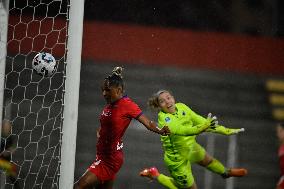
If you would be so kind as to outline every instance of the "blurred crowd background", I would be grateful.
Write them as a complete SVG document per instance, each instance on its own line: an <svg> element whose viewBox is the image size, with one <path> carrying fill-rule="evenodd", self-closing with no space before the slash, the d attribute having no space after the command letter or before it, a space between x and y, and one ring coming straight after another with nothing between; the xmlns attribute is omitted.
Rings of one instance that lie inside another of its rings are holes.
<svg viewBox="0 0 284 189"><path fill-rule="evenodd" d="M165 2L160 0L149 1L139 0L132 1L128 0L119 0L96 1L86 0L85 19L121 23L136 24L148 26L182 28L197 31L224 32L235 34L244 34L260 36L270 36L277 37L284 35L283 17L283 2L278 0L244 0L240 1L234 0L227 1L223 0L210 1L210 2L203 0L199 1L195 0L188 1L180 0L177 1L171 0Z"/></svg>

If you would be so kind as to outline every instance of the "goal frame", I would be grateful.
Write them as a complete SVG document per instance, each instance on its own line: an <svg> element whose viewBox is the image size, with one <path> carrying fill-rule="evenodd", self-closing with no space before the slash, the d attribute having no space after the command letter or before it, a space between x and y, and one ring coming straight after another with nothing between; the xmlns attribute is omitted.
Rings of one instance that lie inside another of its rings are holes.
<svg viewBox="0 0 284 189"><path fill-rule="evenodd" d="M9 7L9 0L1 0L2 11L3 11L0 16L1 17L3 17L2 21L4 26L0 35L0 78L0 125L2 129L3 112L4 94L4 90L5 72L6 65L7 47L7 43L8 25ZM1 128L0 131L0 136L2 136L1 133Z"/></svg>
<svg viewBox="0 0 284 189"><path fill-rule="evenodd" d="M83 27L84 7L84 0L70 0L69 19L68 28L67 55L66 76L65 87L63 119L63 128L62 130L63 134L62 138L61 155L61 161L59 183L59 189L68 189L73 188L74 180L75 159L76 149L77 124L78 118L79 91L80 85L81 54L82 48Z"/></svg>

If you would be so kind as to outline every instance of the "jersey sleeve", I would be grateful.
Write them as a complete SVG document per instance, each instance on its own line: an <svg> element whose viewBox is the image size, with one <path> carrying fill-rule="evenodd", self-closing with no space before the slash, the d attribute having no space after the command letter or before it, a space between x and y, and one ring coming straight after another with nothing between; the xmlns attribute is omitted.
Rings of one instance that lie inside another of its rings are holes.
<svg viewBox="0 0 284 189"><path fill-rule="evenodd" d="M232 128L228 128L224 126L220 125L215 125L217 126L207 128L206 131L207 132L215 133L217 134L228 135L232 135L238 133L241 129Z"/></svg>
<svg viewBox="0 0 284 189"><path fill-rule="evenodd" d="M206 121L206 119L200 115L199 115L192 110L186 105L182 103L180 103L183 108L184 109L185 109L188 114L188 116L189 114L193 123L193 125L195 125L204 124Z"/></svg>
<svg viewBox="0 0 284 189"><path fill-rule="evenodd" d="M164 113L159 113L158 120L159 124L159 128L160 128L166 125L167 126L168 126L172 134L177 135L184 136L188 136L197 135L204 131L208 126L209 123L205 119L200 116L200 117L192 111L185 105L181 103L179 103L176 105L184 111L186 111L188 116L192 116L191 117L192 120L193 118L197 120L195 124L192 126L181 126L180 124L176 123L167 124L167 120L170 120L170 118L164 115L162 114ZM195 115L192 114L194 113Z"/></svg>
<svg viewBox="0 0 284 189"><path fill-rule="evenodd" d="M204 122L204 124L199 124L192 127L183 127L175 125L171 127L169 127L170 130L172 134L183 136L188 136L197 135L204 131L207 127L208 129L208 124L209 124L208 122Z"/></svg>
<svg viewBox="0 0 284 189"><path fill-rule="evenodd" d="M137 119L141 114L142 116L142 111L138 105L134 102L130 100L129 100L125 107L127 112L127 115L128 117Z"/></svg>
<svg viewBox="0 0 284 189"><path fill-rule="evenodd" d="M241 129L228 128L221 125L215 125L217 126L207 128L205 131L224 135L230 135L235 134ZM203 117L199 115L192 110L184 104L181 105L188 111L188 112L191 116L192 117L193 125L197 125L204 124L206 122L206 118Z"/></svg>

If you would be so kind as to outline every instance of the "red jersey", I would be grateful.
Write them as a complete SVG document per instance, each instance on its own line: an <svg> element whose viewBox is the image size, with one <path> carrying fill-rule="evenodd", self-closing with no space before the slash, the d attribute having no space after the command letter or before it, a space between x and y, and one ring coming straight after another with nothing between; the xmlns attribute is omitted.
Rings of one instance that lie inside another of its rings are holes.
<svg viewBox="0 0 284 189"><path fill-rule="evenodd" d="M280 166L281 177L280 178L277 185L277 189L282 189L282 188L284 189L284 145L280 145L280 146L278 150L278 154Z"/></svg>
<svg viewBox="0 0 284 189"><path fill-rule="evenodd" d="M142 113L142 112L138 105L129 98L125 96L118 100L113 103L106 105L101 114L100 119L101 128L99 134L97 145L97 154L109 154L117 151L122 149L123 145L122 138L132 119L133 118L138 118Z"/></svg>
<svg viewBox="0 0 284 189"><path fill-rule="evenodd" d="M279 147L278 154L280 163L280 167L281 175L282 177L284 174L284 145L282 145Z"/></svg>

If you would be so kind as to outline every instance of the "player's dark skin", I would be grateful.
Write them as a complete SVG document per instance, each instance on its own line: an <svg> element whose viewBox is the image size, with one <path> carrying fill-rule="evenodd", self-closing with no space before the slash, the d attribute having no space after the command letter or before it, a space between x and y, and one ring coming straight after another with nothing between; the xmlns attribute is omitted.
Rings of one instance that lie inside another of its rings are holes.
<svg viewBox="0 0 284 189"><path fill-rule="evenodd" d="M94 187L97 189L112 189L114 181L112 180L102 182L98 179L96 175L87 170L84 174L79 180L79 181L74 184L74 189L91 189ZM123 88L120 86L109 86L109 81L105 80L102 86L102 94L108 104L116 101L122 98L123 96ZM145 116L143 114L136 119L143 124L146 128L152 131L162 135L166 135L170 134L169 128L165 126L165 127L160 130L156 128L156 125ZM99 127L97 134L98 138L99 136L99 131Z"/></svg>

